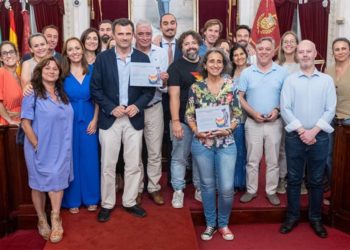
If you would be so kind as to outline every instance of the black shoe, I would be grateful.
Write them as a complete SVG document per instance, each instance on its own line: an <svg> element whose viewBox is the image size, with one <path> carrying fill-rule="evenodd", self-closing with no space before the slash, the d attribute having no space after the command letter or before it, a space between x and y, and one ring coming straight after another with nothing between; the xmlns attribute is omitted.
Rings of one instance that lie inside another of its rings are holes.
<svg viewBox="0 0 350 250"><path fill-rule="evenodd" d="M135 205L131 207L125 207L123 206L124 209L129 213L135 216L140 217L145 217L147 215L145 210L141 207L137 205Z"/></svg>
<svg viewBox="0 0 350 250"><path fill-rule="evenodd" d="M315 222L310 222L310 225L316 234L318 236L322 238L327 238L328 234L326 230L321 221L313 221Z"/></svg>
<svg viewBox="0 0 350 250"><path fill-rule="evenodd" d="M97 216L99 222L105 222L109 220L110 218L110 214L112 209L107 209L102 207L98 214L98 218Z"/></svg>
<svg viewBox="0 0 350 250"><path fill-rule="evenodd" d="M286 234L292 231L294 227L296 227L298 223L298 221L292 220L285 220L285 221L281 226L279 232L283 234Z"/></svg>

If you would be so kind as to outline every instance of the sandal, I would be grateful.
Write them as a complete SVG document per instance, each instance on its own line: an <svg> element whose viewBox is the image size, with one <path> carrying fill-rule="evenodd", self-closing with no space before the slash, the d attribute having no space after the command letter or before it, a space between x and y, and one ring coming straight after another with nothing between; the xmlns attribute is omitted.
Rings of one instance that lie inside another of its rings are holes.
<svg viewBox="0 0 350 250"><path fill-rule="evenodd" d="M70 213L75 214L79 213L79 208L70 208L69 211Z"/></svg>
<svg viewBox="0 0 350 250"><path fill-rule="evenodd" d="M93 212L97 210L97 205L89 205L87 208L88 211Z"/></svg>
<svg viewBox="0 0 350 250"><path fill-rule="evenodd" d="M49 239L51 232L50 226L48 224L46 214L45 215L39 216L38 217L38 225L37 223L38 232L45 240L49 240Z"/></svg>
<svg viewBox="0 0 350 250"><path fill-rule="evenodd" d="M62 225L62 221L59 215L60 214L57 214L52 211L51 214L51 221L52 229L50 237L50 241L53 243L56 243L62 240L64 231Z"/></svg>

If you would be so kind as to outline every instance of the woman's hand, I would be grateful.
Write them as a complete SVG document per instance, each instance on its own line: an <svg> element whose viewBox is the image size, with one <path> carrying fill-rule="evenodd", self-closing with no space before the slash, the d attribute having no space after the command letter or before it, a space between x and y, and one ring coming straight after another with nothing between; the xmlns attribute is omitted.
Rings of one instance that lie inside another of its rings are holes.
<svg viewBox="0 0 350 250"><path fill-rule="evenodd" d="M219 129L221 130L216 130L211 132L209 138L212 138L210 139L217 137L224 137L229 135L230 133L225 129Z"/></svg>
<svg viewBox="0 0 350 250"><path fill-rule="evenodd" d="M32 94L33 92L33 86L31 84L27 84L23 89L23 96L28 96Z"/></svg>
<svg viewBox="0 0 350 250"><path fill-rule="evenodd" d="M18 127L19 127L20 123L20 121L9 120L9 122L8 120L9 125L14 125Z"/></svg>
<svg viewBox="0 0 350 250"><path fill-rule="evenodd" d="M87 134L91 135L96 133L97 129L97 121L96 119L92 119L87 128Z"/></svg>
<svg viewBox="0 0 350 250"><path fill-rule="evenodd" d="M195 135L198 139L206 139L210 137L211 133L212 132L196 132Z"/></svg>

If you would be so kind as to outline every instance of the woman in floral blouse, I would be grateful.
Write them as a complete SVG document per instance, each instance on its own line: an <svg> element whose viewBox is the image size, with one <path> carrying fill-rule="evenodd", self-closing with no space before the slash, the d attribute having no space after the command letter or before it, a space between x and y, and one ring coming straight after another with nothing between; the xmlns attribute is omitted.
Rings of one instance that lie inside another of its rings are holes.
<svg viewBox="0 0 350 250"><path fill-rule="evenodd" d="M199 167L200 179L204 211L206 219L207 228L201 235L202 240L210 240L217 229L225 240L231 240L235 237L228 227L229 218L232 207L234 191L234 174L237 151L233 136L233 132L239 123L242 112L239 106L238 100L232 90L232 80L228 77L231 67L229 60L221 49L214 48L207 51L200 66L199 70L203 78L192 85L189 94L189 98L186 111L186 119L195 136L192 142L192 157ZM221 106L228 105L230 113L230 129L218 129L214 131L198 132L196 118L196 109ZM216 202L216 190L218 190L218 202ZM218 213L217 210L216 204L218 204Z"/></svg>

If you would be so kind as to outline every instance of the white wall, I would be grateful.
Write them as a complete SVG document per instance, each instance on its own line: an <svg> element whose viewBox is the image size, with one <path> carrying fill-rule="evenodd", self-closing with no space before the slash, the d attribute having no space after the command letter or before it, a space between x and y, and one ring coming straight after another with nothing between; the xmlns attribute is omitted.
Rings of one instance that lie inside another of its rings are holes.
<svg viewBox="0 0 350 250"><path fill-rule="evenodd" d="M80 38L81 33L90 26L90 8L87 3L89 2L86 0L80 0L80 5L78 6L74 6L73 4L73 0L64 0L65 8L65 14L63 18L64 26L64 40L65 40L70 37L75 36L79 38Z"/></svg>

